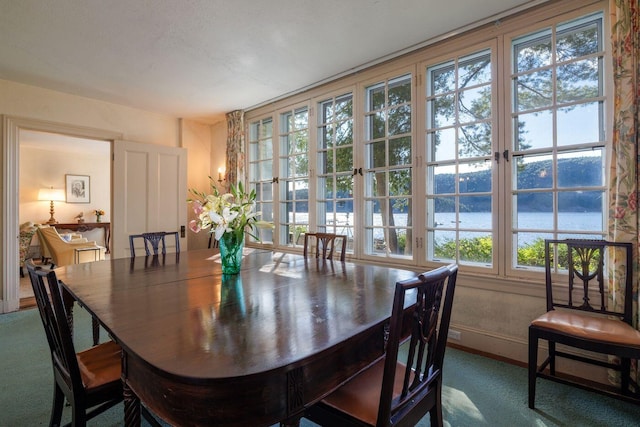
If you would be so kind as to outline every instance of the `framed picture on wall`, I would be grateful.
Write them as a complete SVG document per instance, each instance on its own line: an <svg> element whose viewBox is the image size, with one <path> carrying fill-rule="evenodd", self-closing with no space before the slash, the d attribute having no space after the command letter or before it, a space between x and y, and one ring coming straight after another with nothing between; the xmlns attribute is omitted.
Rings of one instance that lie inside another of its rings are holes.
<svg viewBox="0 0 640 427"><path fill-rule="evenodd" d="M90 177L85 175L78 175L66 174L66 203L90 203Z"/></svg>

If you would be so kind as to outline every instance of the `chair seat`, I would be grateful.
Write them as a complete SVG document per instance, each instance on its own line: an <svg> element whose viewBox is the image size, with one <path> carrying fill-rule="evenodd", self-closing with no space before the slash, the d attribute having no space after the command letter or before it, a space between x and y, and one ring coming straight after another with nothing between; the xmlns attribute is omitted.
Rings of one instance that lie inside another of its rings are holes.
<svg viewBox="0 0 640 427"><path fill-rule="evenodd" d="M578 338L599 341L605 343L609 343L636 347L640 349L640 331L636 330L626 323L620 320L601 317L597 317L574 312L566 312L558 310L552 310L542 315L533 321L531 325L537 327L558 332Z"/></svg>
<svg viewBox="0 0 640 427"><path fill-rule="evenodd" d="M115 381L120 381L121 377L121 347L113 341L108 341L76 354L83 384L88 389L96 388Z"/></svg>
<svg viewBox="0 0 640 427"><path fill-rule="evenodd" d="M380 400L382 380L384 371L384 357L342 386L321 401L327 405L366 423L372 425L376 425L377 417ZM402 392L403 379L406 367L403 363L398 362L396 365L396 371L393 397L396 398Z"/></svg>

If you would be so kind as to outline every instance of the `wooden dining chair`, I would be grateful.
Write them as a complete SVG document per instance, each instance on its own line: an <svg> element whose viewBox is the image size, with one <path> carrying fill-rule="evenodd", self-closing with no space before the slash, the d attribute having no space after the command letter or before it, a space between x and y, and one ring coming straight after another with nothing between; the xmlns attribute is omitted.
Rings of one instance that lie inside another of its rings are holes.
<svg viewBox="0 0 640 427"><path fill-rule="evenodd" d="M315 257L318 258L320 257L324 259L333 259L334 251L335 253L336 240L341 240L340 253L340 261L345 261L346 251L347 236L330 233L323 233L319 232L313 233L307 232L304 236L304 247L303 252L305 259L312 251L312 249L315 245Z"/></svg>
<svg viewBox="0 0 640 427"><path fill-rule="evenodd" d="M394 298L385 355L305 412L305 417L323 426L414 426L429 411L431 426L443 426L441 398L442 382L442 370L458 268L454 263L422 274L415 278L396 283ZM417 303L407 311L404 304L414 298ZM399 348L408 335L406 354Z"/></svg>
<svg viewBox="0 0 640 427"><path fill-rule="evenodd" d="M630 359L640 359L640 332L632 327L632 245L628 243L618 243L601 240L581 240L577 239L557 240L545 240L546 312L531 322L529 327L528 402L531 409L535 408L536 378L542 378L576 386L640 404L640 395L637 384L630 378ZM556 371L556 357L588 363L620 372L620 385L618 389L562 375ZM619 310L608 304L607 297L611 292L606 285L611 281L616 281L622 290L612 296L617 299ZM540 339L548 341L548 356L538 367L538 343ZM617 356L622 363L611 363L597 357L593 353ZM552 279L559 276L563 278L563 287ZM590 352L566 351L567 347ZM556 348L557 344L565 346L562 351ZM597 300L591 301L595 295Z"/></svg>
<svg viewBox="0 0 640 427"><path fill-rule="evenodd" d="M54 376L54 394L50 426L60 426L65 396L72 409L72 426L84 426L86 421L103 412L123 400L123 394L121 378L121 347L112 341L100 344L76 354L72 336L72 330L67 318L67 313L64 307L58 281L54 270L43 269L30 260L26 262L35 297L50 349Z"/></svg>
<svg viewBox="0 0 640 427"><path fill-rule="evenodd" d="M131 257L136 257L135 248L135 244L136 240L143 239L146 256L152 255L149 246L153 252L153 255L158 255L160 250L162 255L166 254L166 242L165 240L166 236L173 236L175 239L175 252L180 253L180 238L177 231L167 232L161 231L163 232L150 232L133 235L130 235L129 238Z"/></svg>

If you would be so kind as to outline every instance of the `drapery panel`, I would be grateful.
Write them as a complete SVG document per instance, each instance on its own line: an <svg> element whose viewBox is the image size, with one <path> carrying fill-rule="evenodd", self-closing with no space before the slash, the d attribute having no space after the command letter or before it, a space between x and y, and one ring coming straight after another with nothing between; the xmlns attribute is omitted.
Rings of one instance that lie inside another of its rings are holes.
<svg viewBox="0 0 640 427"><path fill-rule="evenodd" d="M640 321L638 310L638 274L640 270L638 252L640 225L638 211L638 171L640 167L638 144L638 130L640 119L639 103L640 95L638 80L640 73L640 0L610 0L609 8L610 16L614 90L613 135L610 165L609 208L609 239L621 242L632 242L634 246L633 291L634 326L639 329ZM610 281L609 303L618 305L622 303L616 296L620 294L619 283ZM632 368L632 377L637 380L639 371L638 365L634 360ZM609 379L616 384L618 379L611 370Z"/></svg>
<svg viewBox="0 0 640 427"><path fill-rule="evenodd" d="M226 168L226 178L225 187L228 191L230 183L236 184L240 181L244 182L244 166L245 162L244 153L244 110L236 110L226 114L227 124Z"/></svg>

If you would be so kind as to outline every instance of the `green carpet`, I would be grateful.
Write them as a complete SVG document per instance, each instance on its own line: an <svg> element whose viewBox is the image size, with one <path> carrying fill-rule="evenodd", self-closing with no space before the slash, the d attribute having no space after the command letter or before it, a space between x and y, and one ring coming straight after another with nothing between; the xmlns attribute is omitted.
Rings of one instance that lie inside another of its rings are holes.
<svg viewBox="0 0 640 427"><path fill-rule="evenodd" d="M538 380L537 410L531 411L527 405L527 371L523 368L449 348L445 358L443 400L445 426L640 426L640 407L596 394L543 380ZM48 425L52 396L52 375L50 356L41 322L35 308L18 312L0 315L0 427L37 426ZM75 330L76 349L84 349L90 345L90 318L83 309L75 309ZM89 426L122 426L123 408L120 404L89 422ZM417 426L429 426L428 415ZM70 415L67 407L62 421L68 422ZM315 425L303 419L300 426L309 427Z"/></svg>

